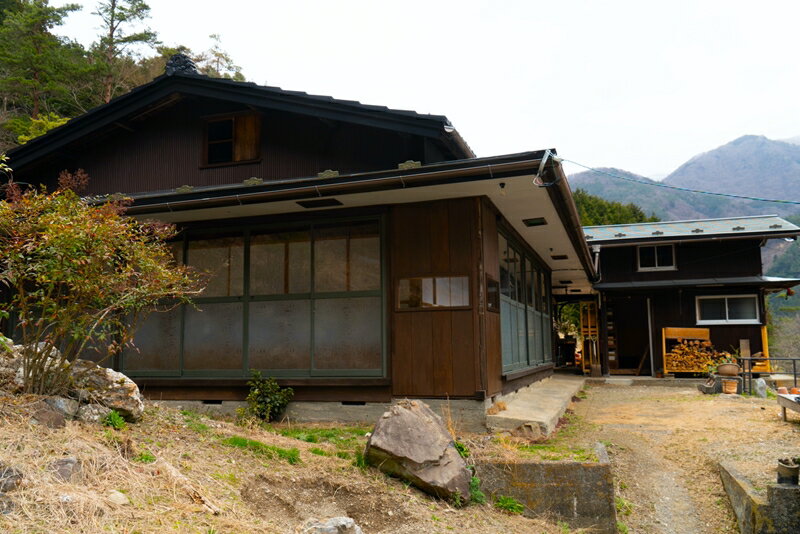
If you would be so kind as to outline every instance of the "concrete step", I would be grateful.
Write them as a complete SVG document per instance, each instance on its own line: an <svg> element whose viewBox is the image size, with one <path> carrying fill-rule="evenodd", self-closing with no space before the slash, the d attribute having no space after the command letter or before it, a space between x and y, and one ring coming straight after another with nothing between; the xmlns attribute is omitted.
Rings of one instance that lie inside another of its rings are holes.
<svg viewBox="0 0 800 534"><path fill-rule="evenodd" d="M486 416L486 427L493 432L511 432L520 431L531 437L546 437L554 431L559 420L563 416L573 397L578 393L585 383L585 378L578 376L555 375L547 379L537 382L501 399L507 405L507 409L496 414Z"/></svg>

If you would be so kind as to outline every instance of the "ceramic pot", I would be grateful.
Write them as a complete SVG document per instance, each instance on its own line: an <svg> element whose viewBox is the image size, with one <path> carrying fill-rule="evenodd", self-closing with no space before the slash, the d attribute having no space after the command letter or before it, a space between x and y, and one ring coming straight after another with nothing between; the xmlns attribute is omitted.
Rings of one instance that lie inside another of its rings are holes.
<svg viewBox="0 0 800 534"><path fill-rule="evenodd" d="M779 460L777 470L777 484L785 484L798 485L798 481L800 476L800 465L792 463L790 464L786 464Z"/></svg>
<svg viewBox="0 0 800 534"><path fill-rule="evenodd" d="M740 369L738 364L732 363L724 363L717 366L717 374L721 376L738 376Z"/></svg>
<svg viewBox="0 0 800 534"><path fill-rule="evenodd" d="M722 392L726 394L737 394L738 384L737 380L726 380L722 379Z"/></svg>

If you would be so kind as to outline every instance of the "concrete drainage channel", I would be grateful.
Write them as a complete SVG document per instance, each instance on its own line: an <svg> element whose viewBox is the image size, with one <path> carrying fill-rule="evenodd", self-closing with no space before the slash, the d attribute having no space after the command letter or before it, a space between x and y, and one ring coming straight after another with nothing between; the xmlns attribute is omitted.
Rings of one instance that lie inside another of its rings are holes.
<svg viewBox="0 0 800 534"><path fill-rule="evenodd" d="M525 505L524 515L531 517L547 516L568 523L572 529L585 528L597 533L617 533L617 528L613 477L609 460L605 447L598 442L595 452L599 462L548 462L524 461L512 463L482 460L475 463L476 476L481 479L481 489L493 499L499 495L513 497Z"/></svg>
<svg viewBox="0 0 800 534"><path fill-rule="evenodd" d="M735 513L741 534L769 534L796 533L800 532L800 486L794 485L778 484L767 486L767 498L758 494L747 479L732 466L726 463L720 463L719 468L723 484Z"/></svg>

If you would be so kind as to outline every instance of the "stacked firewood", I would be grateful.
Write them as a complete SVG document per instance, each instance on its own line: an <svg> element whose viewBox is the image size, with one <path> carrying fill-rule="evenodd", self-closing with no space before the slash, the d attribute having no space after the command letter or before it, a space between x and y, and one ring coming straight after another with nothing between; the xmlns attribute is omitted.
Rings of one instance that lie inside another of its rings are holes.
<svg viewBox="0 0 800 534"><path fill-rule="evenodd" d="M678 338L676 344L672 346L671 351L667 356L669 369L673 372L704 372L724 361L728 361L731 357L730 353L715 350L710 341L704 340L694 340Z"/></svg>

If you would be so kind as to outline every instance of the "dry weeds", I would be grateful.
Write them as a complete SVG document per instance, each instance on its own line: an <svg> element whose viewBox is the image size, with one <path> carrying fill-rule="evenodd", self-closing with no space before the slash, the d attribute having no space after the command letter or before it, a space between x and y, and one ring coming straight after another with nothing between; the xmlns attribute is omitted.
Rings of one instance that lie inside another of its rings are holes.
<svg viewBox="0 0 800 534"><path fill-rule="evenodd" d="M513 533L517 532L560 533L562 529L552 523L507 515L488 506L470 506L459 510L445 502L431 498L371 468L361 469L353 465L353 460L336 457L336 446L324 443L310 443L279 435L281 424L271 430L253 426L246 428L229 423L150 404L143 420L121 432L79 422L68 422L66 428L53 430L31 423L29 414L35 398L0 397L0 460L25 472L24 486L9 495L18 505L12 514L0 516L0 531L15 533L146 533L177 532L208 533L292 532L308 519L344 515L354 517L368 533L421 533L436 532ZM280 458L271 459L243 449L227 446L221 440L233 436L242 436L275 447L299 449L301 463L293 465ZM72 456L82 461L82 472L70 483L60 482L48 468L54 459ZM190 498L184 488L186 481L222 510L218 516ZM127 495L130 505L113 505L106 497L114 489ZM158 459L152 463L141 463L135 459L144 451ZM179 470L181 478L163 467L165 461ZM320 450L329 452L329 456L318 455Z"/></svg>

